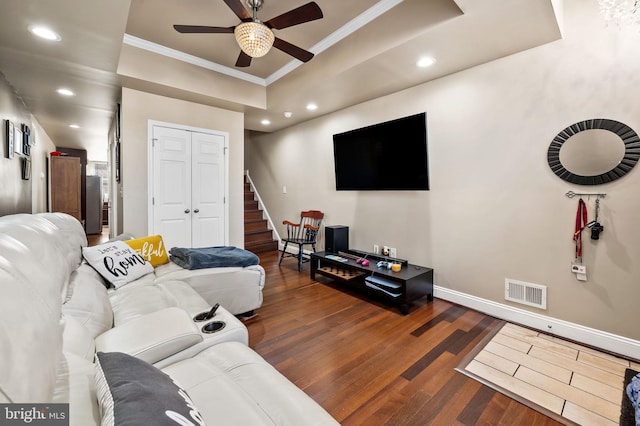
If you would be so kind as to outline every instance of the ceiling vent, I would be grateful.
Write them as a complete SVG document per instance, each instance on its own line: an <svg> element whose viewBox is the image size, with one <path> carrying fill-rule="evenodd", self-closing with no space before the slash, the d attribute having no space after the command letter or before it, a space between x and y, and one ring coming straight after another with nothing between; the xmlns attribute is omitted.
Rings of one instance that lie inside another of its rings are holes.
<svg viewBox="0 0 640 426"><path fill-rule="evenodd" d="M535 307L546 310L547 300L547 286L530 283L506 278L505 281L505 299L511 301L526 305Z"/></svg>

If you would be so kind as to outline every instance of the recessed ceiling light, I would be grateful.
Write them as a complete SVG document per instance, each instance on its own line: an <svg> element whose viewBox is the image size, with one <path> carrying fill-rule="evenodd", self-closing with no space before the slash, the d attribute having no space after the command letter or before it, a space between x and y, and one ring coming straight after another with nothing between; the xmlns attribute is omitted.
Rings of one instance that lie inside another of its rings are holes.
<svg viewBox="0 0 640 426"><path fill-rule="evenodd" d="M423 68L429 67L429 66L433 65L436 61L434 58L430 57L423 57L416 62L416 66Z"/></svg>
<svg viewBox="0 0 640 426"><path fill-rule="evenodd" d="M42 38L53 41L60 41L61 37L56 33L52 30L46 27L40 26L30 26L29 31L35 35Z"/></svg>
<svg viewBox="0 0 640 426"><path fill-rule="evenodd" d="M317 110L318 106L316 104L312 103L311 103L306 106L306 109L312 111Z"/></svg>
<svg viewBox="0 0 640 426"><path fill-rule="evenodd" d="M293 114L291 111L286 111L283 113L284 117L289 118L291 118Z"/></svg>
<svg viewBox="0 0 640 426"><path fill-rule="evenodd" d="M261 122L262 125L267 125L271 124L270 120L266 119L263 119Z"/></svg>
<svg viewBox="0 0 640 426"><path fill-rule="evenodd" d="M76 124L70 124L69 127L75 129L81 128L80 127L80 126Z"/></svg>
<svg viewBox="0 0 640 426"><path fill-rule="evenodd" d="M74 92L69 89L65 88L59 88L58 90L57 88L57 93L64 96L74 96L75 94Z"/></svg>

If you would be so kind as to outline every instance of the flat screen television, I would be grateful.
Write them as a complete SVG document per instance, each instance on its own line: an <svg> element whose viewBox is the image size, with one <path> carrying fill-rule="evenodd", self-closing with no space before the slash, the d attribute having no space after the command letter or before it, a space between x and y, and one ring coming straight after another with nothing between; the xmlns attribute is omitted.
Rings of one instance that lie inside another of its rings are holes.
<svg viewBox="0 0 640 426"><path fill-rule="evenodd" d="M333 135L336 190L429 190L427 143L426 113L418 114L342 133Z"/></svg>

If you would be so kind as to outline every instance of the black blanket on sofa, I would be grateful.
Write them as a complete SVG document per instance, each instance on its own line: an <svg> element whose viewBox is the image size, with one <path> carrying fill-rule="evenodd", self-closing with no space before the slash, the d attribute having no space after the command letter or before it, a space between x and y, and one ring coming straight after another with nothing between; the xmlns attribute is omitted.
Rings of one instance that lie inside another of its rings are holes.
<svg viewBox="0 0 640 426"><path fill-rule="evenodd" d="M183 248L175 247L171 248L169 252L171 261L186 269L192 270L197 269L221 267L244 267L259 264L259 258L252 252L232 246L219 246L215 247L195 248Z"/></svg>

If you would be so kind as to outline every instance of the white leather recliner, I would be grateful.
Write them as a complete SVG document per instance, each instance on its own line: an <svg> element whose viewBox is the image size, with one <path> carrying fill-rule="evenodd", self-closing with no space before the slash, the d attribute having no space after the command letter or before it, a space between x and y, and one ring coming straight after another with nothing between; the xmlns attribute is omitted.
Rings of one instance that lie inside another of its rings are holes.
<svg viewBox="0 0 640 426"><path fill-rule="evenodd" d="M203 333L201 324L193 321L195 315L210 308L210 304L185 281L173 279L158 280L150 274L115 291L106 289L97 273L82 261L81 250L87 243L82 227L72 216L56 213L0 216L0 403L68 403L70 425L99 425L106 415L117 423L125 409L122 402L105 401L105 397L120 391L105 377L112 372L104 361L96 365L96 352L123 355L116 369L143 364L148 367L129 370L136 373L141 369L166 378L177 386L192 412L209 424L328 425L337 423L327 412L247 346L247 328L222 306L211 320L224 323L224 328L213 333ZM128 397L141 407L160 400L144 392L132 391ZM173 411L161 409L159 415L168 413Z"/></svg>

